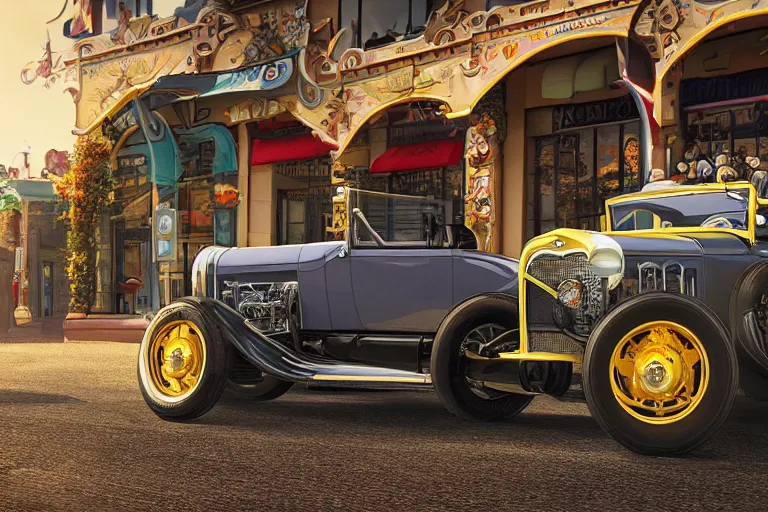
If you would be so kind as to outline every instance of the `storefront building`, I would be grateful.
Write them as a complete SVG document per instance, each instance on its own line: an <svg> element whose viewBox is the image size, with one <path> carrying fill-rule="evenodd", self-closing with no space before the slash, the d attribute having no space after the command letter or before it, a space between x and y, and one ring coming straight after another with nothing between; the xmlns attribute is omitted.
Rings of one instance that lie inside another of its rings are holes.
<svg viewBox="0 0 768 512"><path fill-rule="evenodd" d="M384 9L378 0L281 0L270 2L240 0L183 8L167 19L141 15L110 33L80 39L52 75L60 76L76 100L76 134L100 130L112 137L121 193L104 231L105 281L112 280L105 311L148 312L190 290L189 264L200 247L210 243L241 246L304 243L346 236L346 211L336 197L337 186L425 197L439 204L446 222L463 222L475 232L481 249L517 257L528 238L558 227L597 229L605 198L641 189L653 166L668 172L689 153L743 152L768 157L763 107L766 96L761 26L768 9L768 1L736 0L722 6L700 1L687 4L633 0L619 3L559 0L528 2L509 0L398 1ZM367 213L373 225L388 236L410 236L392 202L371 200ZM172 238L159 243L152 220L159 207L173 211L178 221ZM167 261L157 257L159 245L173 248ZM115 86L111 76L126 77Z"/></svg>
<svg viewBox="0 0 768 512"><path fill-rule="evenodd" d="M13 252L13 277L3 284L4 292L13 289L13 307L16 326L28 325L42 333L44 326L54 319L63 319L67 312L69 296L69 287L66 271L66 254L60 249L66 246L66 228L63 222L57 220L63 210L62 203L55 193L53 183L46 179L8 180L8 185L16 190L22 201L22 211L9 211L2 214L3 227L1 244L3 250Z"/></svg>

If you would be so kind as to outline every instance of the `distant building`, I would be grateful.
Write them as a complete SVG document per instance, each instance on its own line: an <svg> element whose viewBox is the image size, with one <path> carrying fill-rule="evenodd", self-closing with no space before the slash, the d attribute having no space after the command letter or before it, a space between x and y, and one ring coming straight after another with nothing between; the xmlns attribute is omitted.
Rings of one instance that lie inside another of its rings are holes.
<svg viewBox="0 0 768 512"><path fill-rule="evenodd" d="M0 285L1 290L13 289L13 307L17 324L42 328L43 319L59 319L59 327L67 312L69 296L69 286L66 271L66 230L64 225L56 220L59 214L60 200L54 191L53 183L47 180L24 180L8 180L9 185L15 188L22 200L22 211L3 212L4 229L0 241L0 251L5 257L0 259L0 276L9 283Z"/></svg>

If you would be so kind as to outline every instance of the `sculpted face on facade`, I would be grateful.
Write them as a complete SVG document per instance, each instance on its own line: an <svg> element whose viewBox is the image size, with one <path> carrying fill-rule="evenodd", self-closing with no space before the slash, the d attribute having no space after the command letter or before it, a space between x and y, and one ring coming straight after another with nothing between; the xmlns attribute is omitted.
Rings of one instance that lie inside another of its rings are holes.
<svg viewBox="0 0 768 512"><path fill-rule="evenodd" d="M626 96L617 103L617 113L631 109L633 119L640 101L646 140L661 123L662 81L677 62L708 34L740 19L768 14L768 0L694 1L690 2L635 0L544 0L471 12L464 0L448 0L430 14L420 35L396 36L392 43L366 49L354 47L358 30L355 24L335 30L332 20L309 20L310 0L278 0L234 12L229 0L189 0L169 18L122 16L115 31L78 40L68 55L54 54L47 44L42 58L27 65L20 74L25 84L63 82L76 101L76 133L85 133L105 124L118 136L136 125L127 106L135 98L147 98L159 78L178 75L215 74L217 82L209 89L184 91L173 106L178 121L188 127L213 122L229 125L268 119L287 112L313 131L314 135L334 149L331 156L338 158L362 129L380 119L390 108L404 103L427 102L441 105L440 115L447 119L475 114L483 121L471 124L465 139L465 218L487 250L497 246L493 232L498 145L503 136L488 129L500 116L478 106L494 87L512 71L548 49L591 37L620 43L630 37L641 42L651 58L650 83L635 81L621 55L621 79L635 97ZM639 140L621 141L624 158L633 169L650 162L650 149L639 147ZM583 111L591 116L588 101L561 116L563 130ZM214 104L214 97L235 91L244 96Z"/></svg>

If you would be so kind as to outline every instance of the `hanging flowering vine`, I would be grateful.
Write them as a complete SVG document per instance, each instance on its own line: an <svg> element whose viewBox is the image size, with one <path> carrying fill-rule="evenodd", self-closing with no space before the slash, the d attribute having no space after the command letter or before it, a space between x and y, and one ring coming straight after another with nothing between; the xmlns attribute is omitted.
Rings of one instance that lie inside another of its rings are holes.
<svg viewBox="0 0 768 512"><path fill-rule="evenodd" d="M67 203L68 209L62 216L69 225L67 237L67 271L70 284L70 295L69 312L74 313L89 313L94 303L96 294L97 254L98 229L102 214L114 197L114 184L110 162L111 145L108 140L100 136L81 136L76 142L71 168L62 178L54 179L56 191Z"/></svg>

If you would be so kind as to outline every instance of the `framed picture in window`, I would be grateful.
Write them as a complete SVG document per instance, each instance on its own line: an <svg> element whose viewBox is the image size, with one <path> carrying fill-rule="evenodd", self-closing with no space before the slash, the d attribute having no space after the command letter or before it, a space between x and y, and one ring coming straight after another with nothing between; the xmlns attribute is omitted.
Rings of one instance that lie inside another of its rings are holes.
<svg viewBox="0 0 768 512"><path fill-rule="evenodd" d="M230 247L235 246L236 232L236 209L230 209L228 210L216 210L213 217L214 223L214 244L219 246Z"/></svg>
<svg viewBox="0 0 768 512"><path fill-rule="evenodd" d="M213 225L212 212L210 208L211 198L211 191L207 188L192 189L190 193L190 227L192 231L210 231Z"/></svg>

